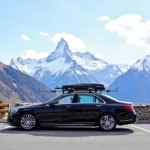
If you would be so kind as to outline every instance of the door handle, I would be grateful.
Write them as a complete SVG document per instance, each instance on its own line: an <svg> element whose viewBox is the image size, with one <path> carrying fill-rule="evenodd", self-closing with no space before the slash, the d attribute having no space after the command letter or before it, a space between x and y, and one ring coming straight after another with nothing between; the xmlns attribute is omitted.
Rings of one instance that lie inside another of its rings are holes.
<svg viewBox="0 0 150 150"><path fill-rule="evenodd" d="M71 106L72 105L67 105L64 107L70 108Z"/></svg>
<svg viewBox="0 0 150 150"><path fill-rule="evenodd" d="M97 107L101 107L103 105L96 105Z"/></svg>

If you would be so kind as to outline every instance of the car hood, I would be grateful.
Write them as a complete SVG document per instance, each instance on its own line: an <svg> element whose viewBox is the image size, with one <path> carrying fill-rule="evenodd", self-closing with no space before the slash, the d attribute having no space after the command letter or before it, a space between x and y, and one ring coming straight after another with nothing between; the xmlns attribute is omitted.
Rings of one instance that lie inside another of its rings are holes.
<svg viewBox="0 0 150 150"><path fill-rule="evenodd" d="M12 110L17 109L30 108L40 107L46 105L44 104L32 104L30 105L18 106L10 109L10 110L14 109Z"/></svg>

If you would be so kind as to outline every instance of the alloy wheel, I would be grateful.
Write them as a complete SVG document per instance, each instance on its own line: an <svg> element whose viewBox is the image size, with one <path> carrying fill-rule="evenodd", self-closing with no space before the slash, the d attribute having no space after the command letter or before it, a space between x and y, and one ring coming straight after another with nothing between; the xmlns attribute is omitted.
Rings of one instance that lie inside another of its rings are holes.
<svg viewBox="0 0 150 150"><path fill-rule="evenodd" d="M21 117L20 122L20 124L22 128L26 130L30 130L34 128L36 125L36 121L35 117L31 114L25 114Z"/></svg>
<svg viewBox="0 0 150 150"><path fill-rule="evenodd" d="M111 115L107 114L108 115L103 115L100 119L100 127L104 130L109 131L115 128L116 124L116 122L115 118Z"/></svg>

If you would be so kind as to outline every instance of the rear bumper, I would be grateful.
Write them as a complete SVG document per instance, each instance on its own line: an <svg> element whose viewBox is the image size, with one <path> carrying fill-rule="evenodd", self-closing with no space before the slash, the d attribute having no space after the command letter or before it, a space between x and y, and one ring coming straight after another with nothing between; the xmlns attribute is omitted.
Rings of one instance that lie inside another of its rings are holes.
<svg viewBox="0 0 150 150"><path fill-rule="evenodd" d="M127 118L129 119L121 120L117 123L119 124L117 125L122 125L136 123L137 121L137 117L136 113L133 113L132 115Z"/></svg>

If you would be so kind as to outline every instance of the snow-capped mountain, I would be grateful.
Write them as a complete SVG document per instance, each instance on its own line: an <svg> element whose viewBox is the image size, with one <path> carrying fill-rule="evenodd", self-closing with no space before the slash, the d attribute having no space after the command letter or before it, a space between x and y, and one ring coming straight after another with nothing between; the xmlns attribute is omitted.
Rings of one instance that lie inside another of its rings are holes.
<svg viewBox="0 0 150 150"><path fill-rule="evenodd" d="M122 73L122 72L118 66L111 64L106 65L102 70L97 70L93 71L93 75L97 78L98 78L103 81L103 84L104 82L106 87L110 85L116 78L117 77L121 75Z"/></svg>
<svg viewBox="0 0 150 150"><path fill-rule="evenodd" d="M121 70L124 74L127 70L128 72L128 68L129 69L131 65L130 65L126 63L124 64L117 64L117 65Z"/></svg>
<svg viewBox="0 0 150 150"><path fill-rule="evenodd" d="M62 38L60 42L58 44L55 50L56 51L54 51L46 58L46 62L49 63L54 61L60 58L65 58L65 62L66 64L72 62L72 57L73 53L72 52L69 48L69 46L67 42Z"/></svg>
<svg viewBox="0 0 150 150"><path fill-rule="evenodd" d="M137 61L136 63L132 65L128 71L117 78L109 88L112 89L116 89L114 88L119 87L119 92L110 93L111 96L113 96L118 99L122 100L131 101L135 103L150 103L150 57L148 54L146 57L142 59Z"/></svg>
<svg viewBox="0 0 150 150"><path fill-rule="evenodd" d="M35 79L36 78L38 79L40 75L38 75L42 73L40 72L44 72L42 76L40 77L40 81L50 87L60 86L64 84L68 84L89 82L90 84L90 82L94 82L96 83L100 81L93 76L91 74L89 71L83 68L80 65L79 66L75 60L73 61L69 64L69 67L62 71L54 73L49 71L49 70L44 69L40 69L36 71L35 75Z"/></svg>
<svg viewBox="0 0 150 150"><path fill-rule="evenodd" d="M79 63L78 64L87 69L93 71L99 69L103 70L102 69L106 66L109 64L108 63L98 58L97 58L92 54L88 52L83 53L77 52L75 54L74 52L73 59L75 60Z"/></svg>
<svg viewBox="0 0 150 150"><path fill-rule="evenodd" d="M22 72L31 76L34 76L34 74L37 69L40 65L43 60L44 59L31 59L27 58L29 59L24 59L20 57L19 56L16 60L14 59L11 60L10 64L13 68Z"/></svg>
<svg viewBox="0 0 150 150"><path fill-rule="evenodd" d="M150 57L148 54L146 57L142 59L137 61L131 68L132 70L136 70L140 72L140 71L144 71L148 73L150 73Z"/></svg>
<svg viewBox="0 0 150 150"><path fill-rule="evenodd" d="M45 58L41 59L24 59L20 57L19 56L16 60L12 58L10 65L14 68L36 78L38 80L51 87L58 85L66 84L91 82L96 83L102 83L106 85L108 85L112 83L118 76L122 74L122 72L119 67L115 65L111 65L101 59L97 58L92 54L88 52L82 53L79 52L73 53L70 49L67 42L62 38L58 44L56 48L50 55Z"/></svg>

